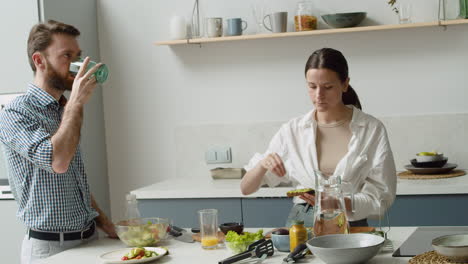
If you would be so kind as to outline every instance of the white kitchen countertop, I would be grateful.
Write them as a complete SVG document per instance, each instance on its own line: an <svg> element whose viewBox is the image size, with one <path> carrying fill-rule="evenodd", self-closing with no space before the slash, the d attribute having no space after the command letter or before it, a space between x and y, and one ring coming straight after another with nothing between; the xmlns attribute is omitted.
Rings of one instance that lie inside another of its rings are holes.
<svg viewBox="0 0 468 264"><path fill-rule="evenodd" d="M168 263L175 264L198 263L217 263L219 261L231 256L230 251L224 248L213 250L203 250L199 242L191 243L186 243L174 240L169 240L167 244L161 245L168 248L171 254L151 263ZM53 264L82 264L101 263L98 257L104 253L126 247L120 240L105 238L101 238L84 245L70 249L58 254L43 260L42 263ZM387 237L392 240L395 250L403 243L417 227L392 227ZM368 262L368 264L406 264L410 258L395 258L391 256L391 252L382 252ZM280 252L275 250L274 256L268 257L262 264L276 264L281 263L283 258L289 253ZM307 256L305 262L313 264L320 264L324 262L314 256ZM259 229L249 229L246 231L255 231ZM270 229L264 229L265 232Z"/></svg>
<svg viewBox="0 0 468 264"><path fill-rule="evenodd" d="M246 198L269 197L286 197L286 192L293 189L292 187L274 187L276 188L262 187L256 192L250 195L243 195L240 190L240 179L232 180L216 180L208 179L204 180L196 179L178 179L174 180L170 179L155 183L149 186L138 189L131 192L137 196L137 199L164 199L187 198ZM417 180L398 179L397 184L397 195L423 195L446 194L464 194L468 193L468 175L463 176L443 179Z"/></svg>

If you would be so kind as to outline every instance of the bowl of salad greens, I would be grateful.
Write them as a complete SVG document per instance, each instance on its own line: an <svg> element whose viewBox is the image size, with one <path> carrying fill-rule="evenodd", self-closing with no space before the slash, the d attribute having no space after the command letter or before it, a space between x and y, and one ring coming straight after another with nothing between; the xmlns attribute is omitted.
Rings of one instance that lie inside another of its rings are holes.
<svg viewBox="0 0 468 264"><path fill-rule="evenodd" d="M159 242L168 238L168 230L171 223L169 219L163 218L154 217L152 218L139 218L126 220L118 222L115 226L117 234L121 241L127 245L133 247L139 247L154 246Z"/></svg>
<svg viewBox="0 0 468 264"><path fill-rule="evenodd" d="M241 234L237 234L236 232L232 231L228 231L225 238L225 241L227 248L231 250L233 254L237 254L247 250L248 246L254 242L263 238L263 229L261 229L254 233L250 232L244 232Z"/></svg>

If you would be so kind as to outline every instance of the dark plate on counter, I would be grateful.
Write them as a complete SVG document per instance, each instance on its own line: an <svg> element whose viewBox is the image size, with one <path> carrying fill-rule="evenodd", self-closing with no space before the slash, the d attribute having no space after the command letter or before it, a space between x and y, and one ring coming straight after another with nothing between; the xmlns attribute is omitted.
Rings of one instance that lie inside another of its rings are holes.
<svg viewBox="0 0 468 264"><path fill-rule="evenodd" d="M457 164L448 163L443 166L444 167L436 168L418 168L412 165L405 165L404 168L411 172L415 174L440 174L447 173L456 168L457 166Z"/></svg>
<svg viewBox="0 0 468 264"><path fill-rule="evenodd" d="M413 159L410 161L413 166L417 168L441 168L447 163L448 159L449 158L445 158L442 160L426 162L417 162L417 160L415 159Z"/></svg>

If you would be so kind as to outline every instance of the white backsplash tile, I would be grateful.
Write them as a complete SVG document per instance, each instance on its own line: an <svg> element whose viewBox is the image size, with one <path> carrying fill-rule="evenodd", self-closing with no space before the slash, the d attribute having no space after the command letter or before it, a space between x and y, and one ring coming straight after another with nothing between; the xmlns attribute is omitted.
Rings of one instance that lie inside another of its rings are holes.
<svg viewBox="0 0 468 264"><path fill-rule="evenodd" d="M246 164L255 152L264 152L271 138L284 122L274 122L247 124L219 124L176 127L176 150L177 156L176 165L177 178L210 178L210 169L217 167L226 167L241 168ZM395 159L397 170L403 170L404 165L409 164L409 160L418 152L436 150L443 153L449 158L449 162L458 164L459 168L468 169L468 114L438 114L436 115L402 116L386 117L378 117L386 126ZM230 146L232 150L232 164L213 164L209 165L205 163L205 151L211 146Z"/></svg>

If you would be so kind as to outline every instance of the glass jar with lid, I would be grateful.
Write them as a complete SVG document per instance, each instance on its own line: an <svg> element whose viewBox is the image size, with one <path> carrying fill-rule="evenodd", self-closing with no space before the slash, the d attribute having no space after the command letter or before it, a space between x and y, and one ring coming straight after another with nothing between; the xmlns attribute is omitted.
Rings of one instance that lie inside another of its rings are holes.
<svg viewBox="0 0 468 264"><path fill-rule="evenodd" d="M317 19L318 18L313 15L313 7L311 2L309 1L303 1L297 3L296 14L294 18L295 27L295 31L308 31L317 29Z"/></svg>

